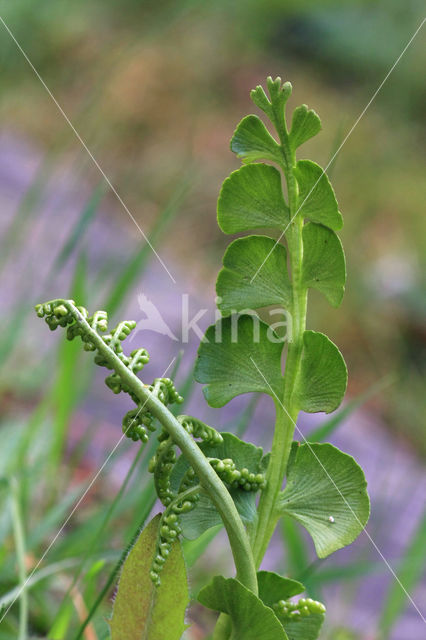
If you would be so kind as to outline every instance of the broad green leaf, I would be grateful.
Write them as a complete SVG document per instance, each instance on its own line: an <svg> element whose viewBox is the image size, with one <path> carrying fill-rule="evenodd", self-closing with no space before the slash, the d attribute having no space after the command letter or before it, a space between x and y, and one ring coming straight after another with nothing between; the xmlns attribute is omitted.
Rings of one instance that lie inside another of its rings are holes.
<svg viewBox="0 0 426 640"><path fill-rule="evenodd" d="M112 640L156 640L163 638L170 640L179 640L185 628L184 617L189 598L184 560L179 542L174 543L163 569L160 587L154 587L149 574L152 561L155 554L160 515L157 515L143 531L132 548L124 563L113 608L113 614L110 623Z"/></svg>
<svg viewBox="0 0 426 640"><path fill-rule="evenodd" d="M339 238L333 231L326 227L313 223L307 223L303 229L303 241L304 247L302 273L303 284L307 287L315 288L322 292L334 307L339 306L343 297L346 278L346 270L344 252Z"/></svg>
<svg viewBox="0 0 426 640"><path fill-rule="evenodd" d="M260 392L275 396L282 397L282 389L283 381L281 369L281 355L283 344L272 330L256 316L242 315L224 319L209 327L205 335L206 341L202 341L200 345L194 375L196 381L206 385L203 390L207 403L213 407L221 407L238 395L250 392ZM218 334L221 327L221 336Z"/></svg>
<svg viewBox="0 0 426 640"><path fill-rule="evenodd" d="M352 457L329 444L304 444L294 443L288 465L286 487L279 497L277 507L280 514L291 516L303 525L312 536L318 556L322 558L347 545L351 544L363 529L369 517L369 500L366 488L366 481L362 470Z"/></svg>
<svg viewBox="0 0 426 640"><path fill-rule="evenodd" d="M232 459L239 470L246 468L251 473L257 474L263 472L262 458L263 454L262 448L243 441L233 434L222 432L223 442L215 445L204 442L199 443L199 447L208 458ZM195 539L208 529L222 523L219 514L207 495L202 494L195 508L191 511L180 516L180 520L183 530L184 536L190 539ZM252 522L256 517L256 492L252 491L248 492L241 488L231 488L230 493L242 518L246 522ZM180 456L173 470L171 477L171 489L177 491L183 477L189 466L185 457Z"/></svg>
<svg viewBox="0 0 426 640"><path fill-rule="evenodd" d="M258 228L267 228L285 229L289 220L289 210L283 199L281 176L278 170L269 165L259 163L246 165L235 171L225 180L222 186L218 202L218 223L223 232L231 234Z"/></svg>
<svg viewBox="0 0 426 640"><path fill-rule="evenodd" d="M267 606L271 607L280 600L286 600L303 592L305 588L303 584L293 579L283 577L276 573L265 571L259 571L257 574L258 579L259 597Z"/></svg>
<svg viewBox="0 0 426 640"><path fill-rule="evenodd" d="M289 141L293 151L305 142L319 133L321 129L321 122L319 117L315 111L311 109L308 109L307 105L301 105L295 109L293 113L291 129L289 135Z"/></svg>
<svg viewBox="0 0 426 640"><path fill-rule="evenodd" d="M336 231L342 228L343 224L342 216L338 209L336 198L332 187L327 176L319 165L309 160L300 160L293 171L299 186L299 193L298 208L304 217L316 222L324 225Z"/></svg>
<svg viewBox="0 0 426 640"><path fill-rule="evenodd" d="M345 392L347 384L347 369L343 358L337 347L322 333L311 331L305 331L303 337L304 344L300 368L295 383L293 400L296 406L307 413L320 412L330 413L335 410L340 404Z"/></svg>
<svg viewBox="0 0 426 640"><path fill-rule="evenodd" d="M271 305L278 304L288 307L291 302L291 284L288 277L287 266L286 248L269 237L253 235L237 239L229 245L223 259L223 268L219 273L216 288L217 294L221 299L217 305L224 315L241 311L245 309L256 309Z"/></svg>
<svg viewBox="0 0 426 640"><path fill-rule="evenodd" d="M207 607L230 615L233 627L232 640L286 640L287 636L281 624L272 609L266 606L254 593L250 591L234 578L225 578L217 575L207 586L202 589L198 596L199 602Z"/></svg>
<svg viewBox="0 0 426 640"><path fill-rule="evenodd" d="M280 147L268 131L263 123L257 115L249 115L241 120L236 129L231 140L231 150L245 163L249 163L254 161L263 159L274 161L279 163L282 159L282 153Z"/></svg>
<svg viewBox="0 0 426 640"><path fill-rule="evenodd" d="M289 640L316 640L319 636L320 631L324 620L324 614L312 614L305 617L295 618L294 620L288 619L284 619L282 623L287 634Z"/></svg>

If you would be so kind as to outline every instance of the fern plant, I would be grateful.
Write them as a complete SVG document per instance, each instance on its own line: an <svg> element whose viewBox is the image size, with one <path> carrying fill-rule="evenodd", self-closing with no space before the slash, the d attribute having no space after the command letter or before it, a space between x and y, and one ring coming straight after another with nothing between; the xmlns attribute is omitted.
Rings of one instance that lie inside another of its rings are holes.
<svg viewBox="0 0 426 640"><path fill-rule="evenodd" d="M247 235L230 242L217 281L218 304L224 318L208 329L199 349L194 378L204 385L204 396L211 407L221 407L239 394L254 392L270 395L277 411L270 453L229 433L220 433L191 415L175 416L167 406L183 401L170 379L160 378L147 385L136 375L150 359L144 348L125 356L121 344L136 324L124 321L108 334L106 313L99 311L91 315L71 300L56 300L36 306L38 315L45 318L50 328L65 327L68 339L81 338L85 349L94 352L96 363L112 371L105 380L114 393L127 392L137 406L123 418L123 432L129 437L144 444L154 430L159 444L149 466L164 510L150 522L130 551L122 571L110 625L113 640L140 638L178 640L185 629L184 619L188 598L185 568L180 545L181 535L193 540L220 522L226 527L236 570L235 578L216 577L199 592L198 602L220 613L213 636L214 640L313 640L318 637L325 613L324 605L307 597L294 599L306 590L299 581L259 569L279 518L293 518L309 531L320 559L351 543L363 529L369 517L369 501L363 472L353 458L329 444L299 443L294 437L299 412L333 412L341 403L347 384L347 370L340 351L324 334L306 329L307 298L310 287L321 291L334 307L341 303L346 278L344 252L336 232L342 227L342 219L330 181L320 167L310 160L296 160L296 149L321 130L319 116L304 105L295 109L288 129L285 106L292 90L290 83L267 78L268 96L260 85L250 93L254 104L262 110L276 131L275 139L258 116L250 114L239 123L231 141L231 149L244 163L225 180L218 200L218 222L224 233L233 234L259 229L271 229L274 235ZM265 324L252 311L278 305L286 310L292 325L285 342L275 331L279 326Z"/></svg>

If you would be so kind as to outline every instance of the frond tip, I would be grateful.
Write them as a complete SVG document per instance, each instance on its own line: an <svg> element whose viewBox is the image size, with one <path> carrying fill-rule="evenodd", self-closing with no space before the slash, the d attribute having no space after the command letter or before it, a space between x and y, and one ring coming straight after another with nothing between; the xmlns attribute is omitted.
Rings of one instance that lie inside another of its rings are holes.
<svg viewBox="0 0 426 640"><path fill-rule="evenodd" d="M36 305L35 309L38 316L43 317L51 330L55 330L58 326L66 328L66 336L68 340L72 340L79 335L86 351L96 351L94 360L97 365L110 369L114 369L114 362L118 358L132 374L139 373L149 361L149 353L143 348L133 350L128 357L124 354L121 342L127 338L136 325L135 321L121 321L113 330L108 333L108 320L106 311L100 310L89 316L87 309L81 306L77 306L73 300L56 299L48 302ZM106 384L115 394L122 392L128 393L137 406L126 414L123 419L123 432L126 436L135 441L139 440L145 443L149 437L149 432L155 430L153 417L145 406L134 393L118 373L114 371L104 379ZM175 403L179 404L184 400L177 391L172 381L168 378L156 378L151 385L146 385L153 395L165 406ZM108 349L99 350L95 337L101 340Z"/></svg>

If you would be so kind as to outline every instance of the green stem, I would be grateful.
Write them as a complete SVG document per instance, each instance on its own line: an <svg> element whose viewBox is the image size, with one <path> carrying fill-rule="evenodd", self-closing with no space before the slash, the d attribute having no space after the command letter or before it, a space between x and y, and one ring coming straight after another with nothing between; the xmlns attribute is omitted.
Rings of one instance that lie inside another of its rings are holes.
<svg viewBox="0 0 426 640"><path fill-rule="evenodd" d="M20 592L19 599L20 603L19 618L19 631L18 640L26 640L28 636L27 634L28 626L28 594L25 585L26 581L25 552L25 537L19 502L19 490L16 480L12 479L10 483L11 489L12 518L18 569Z"/></svg>
<svg viewBox="0 0 426 640"><path fill-rule="evenodd" d="M295 156L289 145L288 135L283 114L275 113L274 123L280 138L282 154L281 166L287 183L290 223L287 232L287 239L290 261L293 297L292 302L292 334L289 342L284 377L284 389L283 398L276 400L276 421L270 459L266 477L266 486L259 501L257 526L251 540L256 567L259 567L270 541L278 521L275 507L278 494L281 490L285 475L299 409L292 404L292 397L297 374L299 369L303 345L303 334L305 330L307 301L306 289L302 284L303 238L303 216L297 214L298 200L298 187L293 172L295 164Z"/></svg>
<svg viewBox="0 0 426 640"><path fill-rule="evenodd" d="M227 532L235 564L237 577L247 588L257 594L257 580L251 547L246 531L230 494L196 443L182 427L175 417L150 391L142 382L111 350L105 343L102 338L88 323L75 306L67 301L63 301L77 322L84 330L100 354L104 357L121 379L139 399L150 413L161 423L163 427L170 435L198 476L201 485L212 501L221 517Z"/></svg>

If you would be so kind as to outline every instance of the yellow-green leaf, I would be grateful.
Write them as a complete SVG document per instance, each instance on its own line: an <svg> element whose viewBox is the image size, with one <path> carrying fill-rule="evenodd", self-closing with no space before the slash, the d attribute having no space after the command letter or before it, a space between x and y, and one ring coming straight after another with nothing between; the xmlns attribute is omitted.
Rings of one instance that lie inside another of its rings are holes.
<svg viewBox="0 0 426 640"><path fill-rule="evenodd" d="M149 575L152 562L155 554L160 515L157 515L142 532L128 555L123 567L114 604L112 617L109 622L111 629L111 640L158 640L162 639L179 640L185 628L184 617L189 598L185 566L180 543L175 542L163 568L160 587L155 587Z"/></svg>

